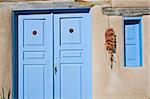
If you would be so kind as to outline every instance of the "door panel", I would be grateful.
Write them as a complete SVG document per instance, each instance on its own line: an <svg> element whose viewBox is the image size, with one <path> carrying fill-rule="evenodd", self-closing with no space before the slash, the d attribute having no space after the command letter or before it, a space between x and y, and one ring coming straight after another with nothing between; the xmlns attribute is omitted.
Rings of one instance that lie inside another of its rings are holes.
<svg viewBox="0 0 150 99"><path fill-rule="evenodd" d="M19 99L53 99L53 42L52 19L52 14L46 14L48 15L41 14L43 15L19 15L19 24L18 32L19 38L18 42L19 54L18 68L19 78L18 85L19 83L19 90L18 88L19 94Z"/></svg>
<svg viewBox="0 0 150 99"><path fill-rule="evenodd" d="M61 26L61 42L62 46L64 44L80 44L81 42L81 33L80 28L81 22L81 18L65 18L60 20L62 21L60 22Z"/></svg>
<svg viewBox="0 0 150 99"><path fill-rule="evenodd" d="M68 63L73 64L82 64L83 62L83 51L81 50L68 50L70 51L63 50L65 51L61 51L60 55L61 53L61 63L63 64L67 63L66 64Z"/></svg>
<svg viewBox="0 0 150 99"><path fill-rule="evenodd" d="M24 22L24 39L25 41L24 42L26 46L29 45L43 45L44 43L44 34L45 20L35 19L25 19Z"/></svg>
<svg viewBox="0 0 150 99"><path fill-rule="evenodd" d="M82 99L82 67L84 67L80 64L61 64L61 78L60 76L61 80L61 99Z"/></svg>
<svg viewBox="0 0 150 99"><path fill-rule="evenodd" d="M91 94L91 62L90 56L91 50L91 45L89 41L91 41L90 30L90 14L86 13L78 14L55 14L54 17L54 44L54 61L55 65L54 66L55 70L54 81L54 89L55 87L54 93L55 99L92 99Z"/></svg>
<svg viewBox="0 0 150 99"><path fill-rule="evenodd" d="M33 65L24 65L24 98L27 99L44 99L44 94L43 96L44 88L45 86L44 85L45 76L44 78L45 73L44 75L45 69L45 65L38 65L40 66L36 65L35 66Z"/></svg>

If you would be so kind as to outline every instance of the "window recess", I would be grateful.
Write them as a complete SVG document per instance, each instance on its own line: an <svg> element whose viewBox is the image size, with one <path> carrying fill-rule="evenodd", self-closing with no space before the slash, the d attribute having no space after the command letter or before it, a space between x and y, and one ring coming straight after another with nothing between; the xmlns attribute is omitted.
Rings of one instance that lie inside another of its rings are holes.
<svg viewBox="0 0 150 99"><path fill-rule="evenodd" d="M125 66L128 67L137 67L142 66L142 30L141 17L125 17L124 20L124 52Z"/></svg>

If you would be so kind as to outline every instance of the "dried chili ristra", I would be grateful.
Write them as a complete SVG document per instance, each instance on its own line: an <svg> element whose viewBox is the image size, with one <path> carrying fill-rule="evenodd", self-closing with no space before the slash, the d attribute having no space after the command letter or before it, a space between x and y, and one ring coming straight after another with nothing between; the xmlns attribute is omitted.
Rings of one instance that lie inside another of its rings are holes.
<svg viewBox="0 0 150 99"><path fill-rule="evenodd" d="M115 30L114 32L113 28L109 27L110 28L106 29L105 34L105 45L106 49L108 52L110 56L109 58L111 63L111 70L113 68L114 56L114 55L116 52L116 39Z"/></svg>

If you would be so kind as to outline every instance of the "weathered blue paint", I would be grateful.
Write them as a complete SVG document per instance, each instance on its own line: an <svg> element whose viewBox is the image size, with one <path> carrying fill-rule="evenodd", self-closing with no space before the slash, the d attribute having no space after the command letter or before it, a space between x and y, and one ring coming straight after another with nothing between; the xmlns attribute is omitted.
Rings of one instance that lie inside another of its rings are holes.
<svg viewBox="0 0 150 99"><path fill-rule="evenodd" d="M54 44L54 62L56 70L54 76L54 95L55 99L92 99L92 91L91 86L92 82L91 75L92 68L90 67L92 66L91 61L91 41L91 32L90 27L91 29L90 22L90 14L88 13L83 13L81 14L55 14L54 17ZM72 28L72 33L71 31Z"/></svg>
<svg viewBox="0 0 150 99"><path fill-rule="evenodd" d="M142 66L142 38L141 23L141 17L128 17L124 18L124 28L125 32L124 30L125 34L125 66L133 67Z"/></svg>
<svg viewBox="0 0 150 99"><path fill-rule="evenodd" d="M29 68L23 69L25 72L17 72L22 70L22 66L21 68L18 67L19 60L18 62L19 57L23 56L16 52L22 51L27 49L26 48L18 50L18 46L20 46L18 41L23 42L18 36L19 33L18 20L21 20L21 16L20 19L17 17L22 15L22 18L30 18L34 19L36 17L32 17L35 16L40 17L42 21L44 19L44 15L42 14L46 14L51 15L48 13L51 13L59 14L61 15L55 15L59 17L59 19L63 15L65 15L64 18L75 18L75 22L77 18L81 21L80 25L82 25L83 29L76 27L76 29L79 29L83 31L73 31L77 33L77 35L72 34L76 37L71 39L67 34L63 37L58 39L60 41L59 44L61 44L61 43L61 39L63 43L68 43L70 39L70 43L80 43L77 41L85 41L81 43L83 44L76 44L82 46L64 46L64 52L62 46L61 48L62 52L60 53L61 52L57 50L55 51L51 51L56 48L56 44L59 42L53 44L53 46L49 45L48 46L53 49L48 49L52 52L49 57L53 56L54 58L55 59L50 62L54 64L53 71L49 73L53 73L53 78L55 77L55 80L52 80L52 81L51 85L46 88L50 88L53 83L53 92L49 91L47 95L45 96L46 98L49 94L51 98L52 97L55 96L56 99L59 98L60 94L57 95L58 88L61 93L62 93L63 97L60 98L64 99L68 91L72 89L65 89L63 91L62 87L69 88L66 83L63 83L67 81L70 86L75 83L74 89L76 91L74 95L71 90L70 95L67 96L70 97L74 96L79 98L80 99L92 99L92 77L91 48L91 32L90 27L91 29L91 23L89 11L89 8L81 8L79 9L74 8L68 9L57 9L45 10L15 11L13 13L13 57L13 72L12 70L13 79L12 98L15 99L31 98L36 97L36 99L39 99L34 95L38 93L40 99L42 99L41 97L45 95L41 93L43 91L39 90L44 88L40 87L37 91L35 87L31 90L28 90L24 88L23 91L20 91L22 86L17 86L22 82L26 83L28 87L27 88L31 85L34 85L30 87L34 87L43 83L40 82L36 83L35 84L22 81L18 81L22 79L21 77L20 79L19 73L22 76L26 75L26 80L34 79L35 81L42 77L41 75L36 72L43 72L41 68L34 68L35 64L34 63L38 64L40 63L44 68L45 64L41 64L40 62L47 62L45 61L40 61L44 56L45 52L37 50L42 48L40 48L36 47L36 51L27 51L23 53L24 55L24 61L23 65L25 63L26 67L30 67ZM25 41L28 46L37 45L41 46L43 44L42 39L42 37L32 38L31 36L27 35L28 37L32 39L26 39ZM60 73L65 78L60 80L63 82L61 83L64 86L60 87L61 86L55 86L57 85L56 81L56 77L57 79L61 78L61 76L55 76ZM45 27L50 29L50 31L53 30L60 29L53 27L55 26L59 27L57 23L52 20L51 20L54 25L48 25L51 27ZM48 37L53 37L51 40L55 39L54 42L56 42L56 36L59 36L60 34L53 33L56 35L52 35ZM72 66L72 68L64 68L60 71L59 69L61 63L62 67ZM58 57L64 57L60 59L55 58L57 55L61 55ZM67 51L65 49L66 48L68 48L70 47L74 48ZM36 90L34 94L30 96L31 91L33 91ZM36 24L32 26L34 27L35 25L35 28L39 28ZM34 74L35 76L39 75L39 78L34 78ZM27 50L32 50L35 49L31 47ZM71 13L73 14L60 14L60 13ZM27 25L28 29L29 28L33 27ZM71 76L76 77L73 79L71 78ZM30 29L26 31L30 33ZM68 36L67 40L66 38L65 40L65 36ZM54 67L57 66L59 67L56 69ZM76 22L75 26L79 24ZM38 60L39 61L34 61L34 59ZM86 89L82 88L83 85ZM50 16L53 19L53 15ZM58 21L56 17L55 21ZM21 22L19 26L23 24ZM82 79L83 75L85 78ZM79 87L75 87L76 86L80 86L80 89ZM52 43L48 41L47 43ZM23 93L27 95L22 95ZM78 37L80 37L81 36L80 40ZM30 69L31 66L33 69ZM57 73L54 71L57 70ZM82 70L84 71L82 74ZM52 74L48 76L52 76ZM82 36L80 34L81 32ZM75 81L69 81L73 80ZM82 86L81 83L80 82L82 82ZM68 65L71 64L73 65ZM28 76L31 75L33 76ZM78 90L81 89L80 91Z"/></svg>

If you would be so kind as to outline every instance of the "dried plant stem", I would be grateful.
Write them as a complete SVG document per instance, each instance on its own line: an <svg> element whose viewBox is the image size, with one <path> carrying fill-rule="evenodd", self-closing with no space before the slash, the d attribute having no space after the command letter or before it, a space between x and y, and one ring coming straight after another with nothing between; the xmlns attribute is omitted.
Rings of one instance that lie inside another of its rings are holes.
<svg viewBox="0 0 150 99"><path fill-rule="evenodd" d="M110 20L108 15L108 26L110 29Z"/></svg>
<svg viewBox="0 0 150 99"><path fill-rule="evenodd" d="M11 93L11 89L9 89L6 97L5 96L5 92L3 86L2 88L2 97L1 95L0 99L10 99Z"/></svg>

